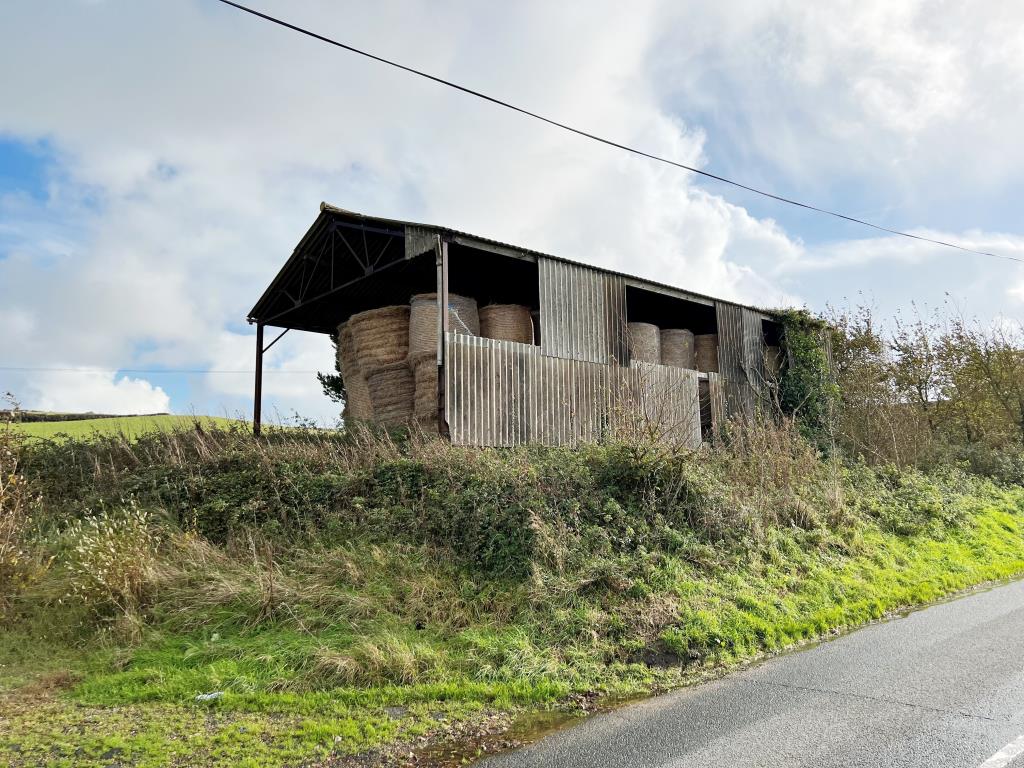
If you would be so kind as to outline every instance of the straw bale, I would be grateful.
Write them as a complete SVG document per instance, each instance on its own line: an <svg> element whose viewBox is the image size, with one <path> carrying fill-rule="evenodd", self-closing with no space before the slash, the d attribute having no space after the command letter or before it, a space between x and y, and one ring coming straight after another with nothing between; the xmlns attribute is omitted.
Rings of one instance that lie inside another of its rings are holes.
<svg viewBox="0 0 1024 768"><path fill-rule="evenodd" d="M415 386L414 413L415 420L422 426L436 428L438 411L438 370L436 355L425 355L414 361L410 361L410 365L413 371Z"/></svg>
<svg viewBox="0 0 1024 768"><path fill-rule="evenodd" d="M368 369L366 376L373 407L375 421L385 426L398 426L409 423L413 415L414 388L414 378L405 359L397 362Z"/></svg>
<svg viewBox="0 0 1024 768"><path fill-rule="evenodd" d="M341 374L345 389L345 406L343 415L346 419L373 420L373 407L367 382L364 374L358 364L351 330L349 324L345 323L339 326L339 340L337 354L338 368Z"/></svg>
<svg viewBox="0 0 1024 768"><path fill-rule="evenodd" d="M422 355L432 353L436 354L437 344L438 309L436 293L426 293L412 296L409 329L409 355L418 359ZM455 294L448 293L449 325L452 332L476 336L480 336L480 322L476 300Z"/></svg>
<svg viewBox="0 0 1024 768"><path fill-rule="evenodd" d="M701 334L695 336L695 354L697 369L706 372L719 372L718 338L718 334Z"/></svg>
<svg viewBox="0 0 1024 768"><path fill-rule="evenodd" d="M409 323L410 308L405 305L384 307L355 314L350 319L348 325L351 330L358 364L363 371L368 373L371 368L392 364L404 360L408 355Z"/></svg>
<svg viewBox="0 0 1024 768"><path fill-rule="evenodd" d="M479 311L481 335L488 338L523 343L532 345L534 340L533 318L529 307L515 304L492 304L484 307Z"/></svg>
<svg viewBox="0 0 1024 768"><path fill-rule="evenodd" d="M661 364L689 369L696 369L696 364L694 335L689 329L663 329L660 334L661 348Z"/></svg>
<svg viewBox="0 0 1024 768"><path fill-rule="evenodd" d="M639 322L630 322L627 326L627 336L632 360L654 363L661 363L660 340L660 332L658 326L649 323Z"/></svg>

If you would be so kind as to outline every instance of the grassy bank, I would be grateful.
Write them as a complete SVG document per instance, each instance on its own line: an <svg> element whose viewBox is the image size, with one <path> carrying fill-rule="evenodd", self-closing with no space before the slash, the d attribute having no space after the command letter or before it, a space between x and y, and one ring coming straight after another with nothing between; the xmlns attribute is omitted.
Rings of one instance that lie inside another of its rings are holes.
<svg viewBox="0 0 1024 768"><path fill-rule="evenodd" d="M4 693L0 705L0 754L15 765L343 765L352 759L415 764L422 745L503 730L515 715L543 708L586 709L595 693L635 693L659 688L971 586L1024 572L1024 490L953 471L929 475L824 460L790 429L750 428L713 450L676 454L643 444L609 444L570 449L465 450L427 439L391 440L368 435L273 432L259 444L240 431L210 430L29 445L22 449L19 564L7 567L8 592L0 650Z"/></svg>

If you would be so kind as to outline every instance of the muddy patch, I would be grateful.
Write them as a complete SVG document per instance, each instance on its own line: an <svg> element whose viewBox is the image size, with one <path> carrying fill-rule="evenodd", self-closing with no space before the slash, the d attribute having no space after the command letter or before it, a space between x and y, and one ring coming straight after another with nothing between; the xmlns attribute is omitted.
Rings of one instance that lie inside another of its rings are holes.
<svg viewBox="0 0 1024 768"><path fill-rule="evenodd" d="M416 766L430 766L434 768L453 768L471 763L490 755L518 748L538 741L546 736L576 724L588 714L585 710L555 710L526 713L517 717L501 728L479 730L468 739L452 739L428 746L410 755L412 759L405 765Z"/></svg>

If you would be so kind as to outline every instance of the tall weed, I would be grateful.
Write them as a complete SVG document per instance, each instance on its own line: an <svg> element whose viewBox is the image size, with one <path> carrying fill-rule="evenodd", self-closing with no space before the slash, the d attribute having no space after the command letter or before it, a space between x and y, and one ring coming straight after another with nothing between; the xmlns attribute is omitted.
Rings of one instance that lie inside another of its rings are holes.
<svg viewBox="0 0 1024 768"><path fill-rule="evenodd" d="M111 613L130 630L136 624L152 583L157 554L158 539L148 513L131 499L127 504L109 511L104 510L72 522L63 533L67 548L60 560L67 574L68 598L75 598L90 606L101 616Z"/></svg>

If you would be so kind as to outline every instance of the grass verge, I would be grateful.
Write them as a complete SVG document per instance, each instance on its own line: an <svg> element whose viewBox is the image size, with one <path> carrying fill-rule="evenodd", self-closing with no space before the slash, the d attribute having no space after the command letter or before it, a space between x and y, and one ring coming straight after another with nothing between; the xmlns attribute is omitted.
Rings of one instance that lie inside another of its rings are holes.
<svg viewBox="0 0 1024 768"><path fill-rule="evenodd" d="M23 532L32 572L9 603L1 643L0 754L14 765L309 765L422 764L429 745L503 730L520 714L552 709L587 709L595 694L633 695L678 685L699 676L982 583L1024 573L1024 490L956 472L928 475L827 462L790 431L762 428L697 454L667 454L636 444L505 451L467 451L434 441L281 432L260 443L230 431L194 432L121 442L99 439L27 448L20 470L35 502Z"/></svg>

